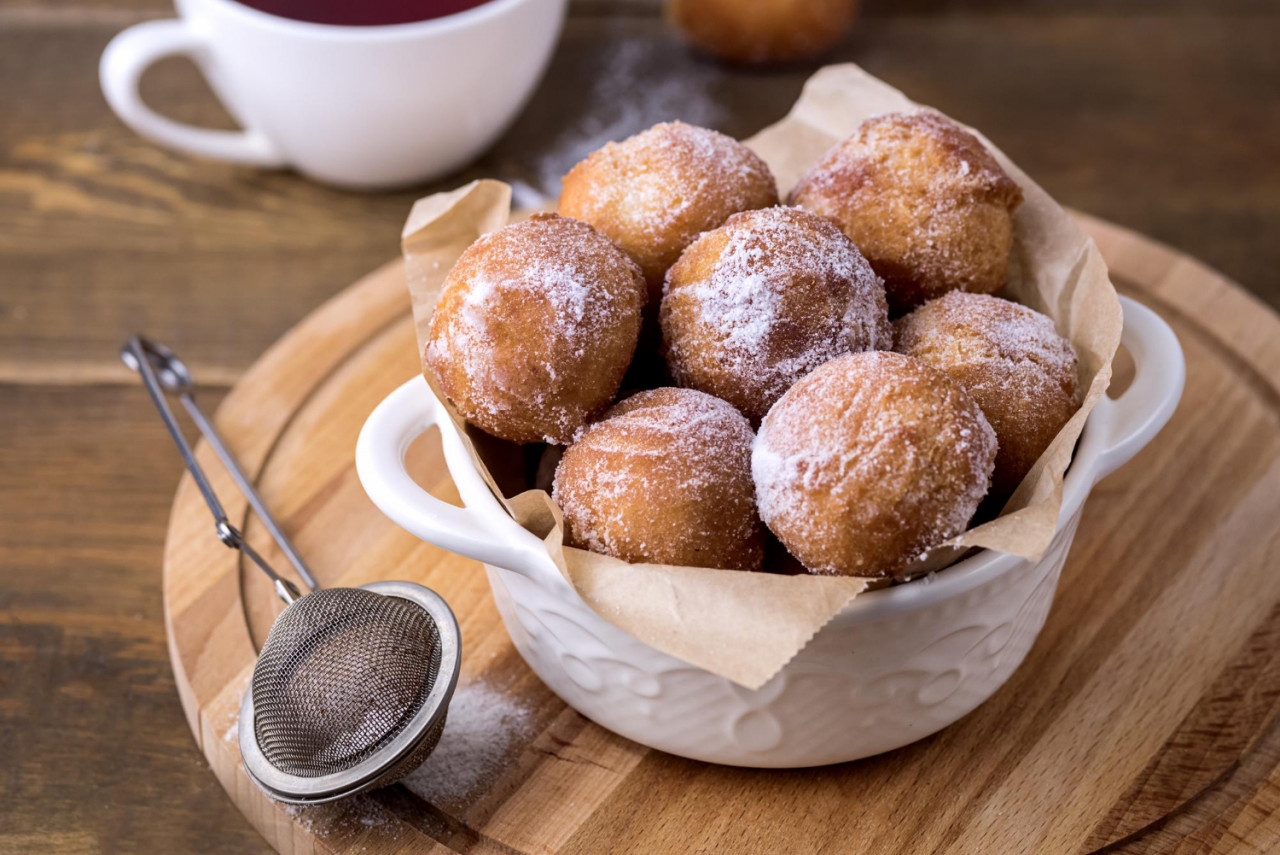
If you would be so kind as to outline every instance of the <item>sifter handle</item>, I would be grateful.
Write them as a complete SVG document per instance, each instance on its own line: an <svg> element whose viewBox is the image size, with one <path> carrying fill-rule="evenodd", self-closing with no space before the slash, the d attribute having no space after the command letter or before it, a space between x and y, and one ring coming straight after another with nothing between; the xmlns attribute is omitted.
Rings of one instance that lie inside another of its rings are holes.
<svg viewBox="0 0 1280 855"><path fill-rule="evenodd" d="M230 548L238 549L266 574L272 581L278 596L287 603L291 603L301 595L293 583L277 574L264 559L244 539L242 533L231 524L212 486L186 438L183 434L169 405L161 382L157 375L147 348L140 337L134 335L122 350L122 358L128 366L137 370L151 399L176 445L186 467L195 481L215 521L215 531L220 541Z"/></svg>

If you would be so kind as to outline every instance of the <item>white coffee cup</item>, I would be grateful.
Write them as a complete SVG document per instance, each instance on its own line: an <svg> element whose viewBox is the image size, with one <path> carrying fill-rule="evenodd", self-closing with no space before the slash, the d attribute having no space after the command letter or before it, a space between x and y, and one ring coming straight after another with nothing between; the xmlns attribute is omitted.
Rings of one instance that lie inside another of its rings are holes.
<svg viewBox="0 0 1280 855"><path fill-rule="evenodd" d="M179 18L141 23L120 33L107 47L100 61L100 79L107 101L125 123L148 140L193 154L259 167L290 167L325 183L367 189L409 185L447 174L477 157L512 121L543 74L563 22L566 0L493 0L466 11L420 22L379 26L337 26L296 21L262 12L231 0L175 0ZM147 67L163 57L183 54L194 61L243 131L200 129L161 116L142 102L137 85Z"/></svg>

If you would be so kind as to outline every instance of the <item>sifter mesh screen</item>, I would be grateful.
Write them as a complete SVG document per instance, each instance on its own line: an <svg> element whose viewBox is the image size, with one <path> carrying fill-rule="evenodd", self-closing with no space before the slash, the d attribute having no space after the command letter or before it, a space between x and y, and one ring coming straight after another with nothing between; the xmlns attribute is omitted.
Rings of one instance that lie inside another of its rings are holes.
<svg viewBox="0 0 1280 855"><path fill-rule="evenodd" d="M334 588L312 591L289 606L270 629L253 674L255 737L266 760L280 771L297 776L312 777L347 771L372 755L400 733L425 700L437 678L441 656L439 630L426 610L408 600L354 588Z"/></svg>

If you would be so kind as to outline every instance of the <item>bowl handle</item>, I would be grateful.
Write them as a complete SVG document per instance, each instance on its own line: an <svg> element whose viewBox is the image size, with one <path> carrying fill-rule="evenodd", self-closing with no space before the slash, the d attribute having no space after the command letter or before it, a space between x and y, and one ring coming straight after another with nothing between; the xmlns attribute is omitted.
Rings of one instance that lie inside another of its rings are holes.
<svg viewBox="0 0 1280 855"><path fill-rule="evenodd" d="M1135 372L1131 385L1117 398L1104 400L1097 409L1103 409L1107 416L1100 427L1104 430L1104 449L1098 456L1096 480L1106 477L1127 462L1155 437L1171 417L1182 394L1185 378L1185 363L1181 346L1171 328L1154 311L1129 298L1121 297L1123 324L1121 343L1133 357Z"/></svg>
<svg viewBox="0 0 1280 855"><path fill-rule="evenodd" d="M498 502L473 465L459 466L453 462L466 459L466 452L454 425L443 412L421 374L398 388L375 408L361 430L356 447L356 468L362 485L375 505L398 525L427 542L478 561L533 577L539 551L545 560L545 549L537 538L517 524ZM414 440L431 427L438 424L449 469L465 505L457 507L433 496L415 482L405 468L405 454Z"/></svg>

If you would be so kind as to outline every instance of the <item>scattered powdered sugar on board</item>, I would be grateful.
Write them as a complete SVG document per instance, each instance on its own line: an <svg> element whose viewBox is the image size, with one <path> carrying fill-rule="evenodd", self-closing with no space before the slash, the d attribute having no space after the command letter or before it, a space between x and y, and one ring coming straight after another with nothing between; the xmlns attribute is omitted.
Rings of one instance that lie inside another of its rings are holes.
<svg viewBox="0 0 1280 855"><path fill-rule="evenodd" d="M460 809L489 790L498 779L510 759L509 752L518 739L529 734L532 728L532 713L518 699L483 682L477 681L457 689L450 703L445 728L438 744L423 764L401 782L416 795L439 808Z"/></svg>
<svg viewBox="0 0 1280 855"><path fill-rule="evenodd" d="M283 809L301 829L314 836L327 839L342 839L347 842L363 837L374 837L385 840L394 840L400 836L401 822L390 810L379 802L376 797L368 794L362 794L332 803L305 806L280 803Z"/></svg>
<svg viewBox="0 0 1280 855"><path fill-rule="evenodd" d="M677 118L695 125L712 125L723 114L710 89L717 73L712 67L698 63L681 64L681 74L670 74L654 64L662 59L642 40L617 40L613 49L604 52L604 67L587 71L582 77L583 87L574 119L568 123L555 143L544 148L547 153L528 165L536 186L551 197L559 194L561 178L579 161L608 142L624 139L657 123Z"/></svg>
<svg viewBox="0 0 1280 855"><path fill-rule="evenodd" d="M229 743L233 743L238 740L239 730L239 709L238 707L228 726L223 733L223 740Z"/></svg>
<svg viewBox="0 0 1280 855"><path fill-rule="evenodd" d="M458 688L450 703L444 731L437 746L422 765L400 782L416 795L438 808L451 811L462 811L475 799L485 794L500 777L510 759L509 754L518 739L532 733L532 712L517 699L483 682L477 681ZM321 837L354 836L364 833L386 834L397 829L399 821L375 796L361 795L330 804L313 806L282 805L285 810L302 829Z"/></svg>

